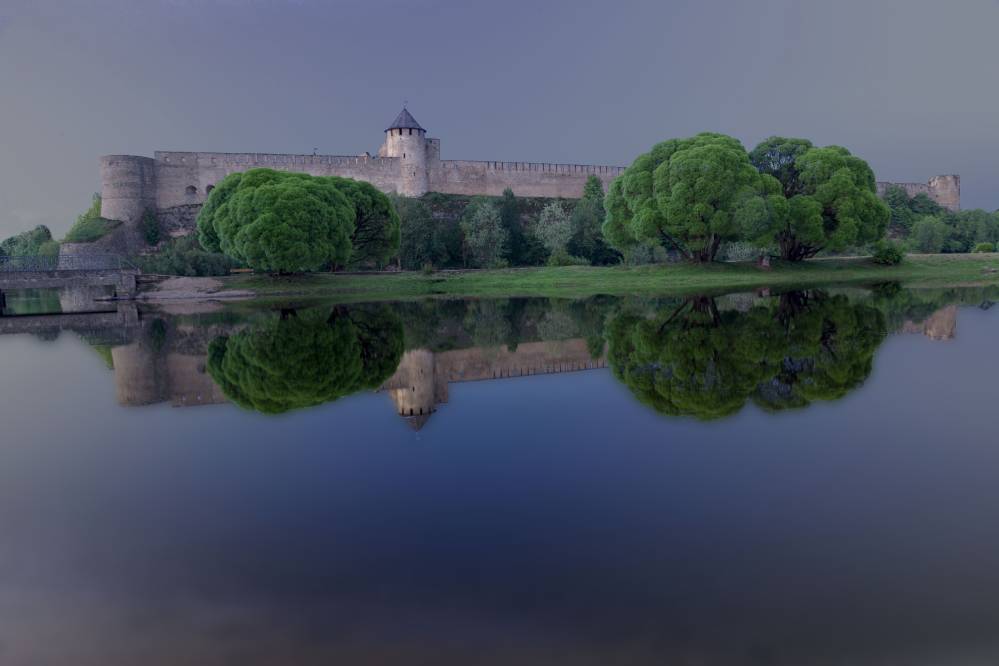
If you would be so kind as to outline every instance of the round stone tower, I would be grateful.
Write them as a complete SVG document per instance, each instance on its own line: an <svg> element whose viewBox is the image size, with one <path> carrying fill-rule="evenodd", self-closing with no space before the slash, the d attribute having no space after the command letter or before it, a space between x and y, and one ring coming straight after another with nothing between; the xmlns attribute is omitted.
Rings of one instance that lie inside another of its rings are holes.
<svg viewBox="0 0 999 666"><path fill-rule="evenodd" d="M107 219L119 220L128 224L137 224L145 210L156 207L156 189L154 161L152 158L127 155L108 155L101 158L101 171L102 189L101 216Z"/></svg>
<svg viewBox="0 0 999 666"><path fill-rule="evenodd" d="M428 192L427 145L426 132L404 107L389 128L385 129L386 137L381 154L386 157L394 157L400 159L400 180L398 194L409 197L418 197Z"/></svg>

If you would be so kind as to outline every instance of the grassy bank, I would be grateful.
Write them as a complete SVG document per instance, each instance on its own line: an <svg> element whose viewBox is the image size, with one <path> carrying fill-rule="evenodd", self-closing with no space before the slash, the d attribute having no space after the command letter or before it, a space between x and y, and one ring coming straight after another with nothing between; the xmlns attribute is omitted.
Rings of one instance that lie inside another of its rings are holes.
<svg viewBox="0 0 999 666"><path fill-rule="evenodd" d="M221 278L226 290L252 290L259 296L326 296L346 301L404 299L432 295L505 297L518 296L558 296L573 297L597 294L652 294L714 292L767 287L802 287L837 284L856 284L896 281L923 286L999 283L999 254L968 254L964 255L918 255L908 257L902 265L891 267L878 266L866 258L814 260L796 264L775 264L771 270L763 270L750 263L721 263L703 266L683 264L630 267L581 267L537 268L433 273L406 272L395 274L345 275L322 273L297 276L240 275Z"/></svg>

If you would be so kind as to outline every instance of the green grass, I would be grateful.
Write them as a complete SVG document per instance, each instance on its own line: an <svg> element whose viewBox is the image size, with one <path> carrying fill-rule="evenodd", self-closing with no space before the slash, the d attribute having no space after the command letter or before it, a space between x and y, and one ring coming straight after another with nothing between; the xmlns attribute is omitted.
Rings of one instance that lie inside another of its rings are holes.
<svg viewBox="0 0 999 666"><path fill-rule="evenodd" d="M728 291L766 287L803 287L825 285L895 281L923 286L999 283L999 254L965 254L961 255L916 255L908 257L901 265L889 267L877 265L868 258L823 259L797 263L775 263L771 271L761 270L751 263L719 263L703 266L683 264L630 267L548 267L479 271L440 272L428 275L418 272L392 274L346 275L319 273L294 276L239 275L222 278L224 289L253 290L259 297L278 296L325 296L347 301L370 300L395 300L434 295L507 297L516 296L554 296L577 297L596 294L660 294Z"/></svg>
<svg viewBox="0 0 999 666"><path fill-rule="evenodd" d="M98 217L91 218L79 218L66 235L63 242L80 243L93 242L103 237L119 226L122 222L115 220L110 220Z"/></svg>

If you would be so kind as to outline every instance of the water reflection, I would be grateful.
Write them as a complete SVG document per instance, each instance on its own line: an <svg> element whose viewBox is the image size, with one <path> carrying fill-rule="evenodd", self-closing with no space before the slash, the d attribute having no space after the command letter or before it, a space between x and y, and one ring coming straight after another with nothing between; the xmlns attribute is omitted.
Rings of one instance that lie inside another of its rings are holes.
<svg viewBox="0 0 999 666"><path fill-rule="evenodd" d="M375 389L396 370L403 351L403 331L400 319L385 306L298 310L282 310L280 315L229 336L221 336L212 341L208 351L208 372L228 398L242 407L270 414L275 414L329 402L364 389Z"/></svg>
<svg viewBox="0 0 999 666"><path fill-rule="evenodd" d="M836 400L861 384L871 372L873 354L887 333L884 314L870 304L852 302L849 296L816 290L784 293L775 298L760 299L747 306L742 302L723 302L707 297L686 299L677 304L656 304L646 312L623 311L609 323L610 359L615 375L632 390L637 398L663 414L711 419L727 416L739 411L749 399L771 410L806 406L816 400Z"/></svg>
<svg viewBox="0 0 999 666"><path fill-rule="evenodd" d="M734 415L750 402L770 412L805 407L817 401L836 401L862 385L871 373L876 350L890 333L921 333L937 341L955 337L957 304L992 305L996 289L907 290L891 284L868 289L813 290L662 299L597 297L578 300L545 299L449 299L374 305L300 305L285 308L240 306L183 314L136 310L134 304L111 304L112 311L0 318L0 333L30 332L49 340L67 328L78 332L113 369L119 404L136 407L167 401L178 407L232 402L244 408L272 415L312 407L361 391L378 390L390 396L396 414L419 430L448 398L451 383L609 368L637 399L661 414L709 420Z"/></svg>
<svg viewBox="0 0 999 666"><path fill-rule="evenodd" d="M52 664L468 664L632 663L773 664L996 663L999 522L999 450L992 443L997 316L964 306L990 307L992 290L902 290L887 284L873 289L832 289L690 298L438 300L381 305L189 306L184 313L124 306L111 313L1 318L4 333L63 332L55 343L40 344L26 336L0 337L4 365L0 462L0 563L0 662ZM660 417L614 375L626 370L687 415ZM233 405L183 410L131 407L159 402L181 406L232 402L227 393L251 409L295 409L279 417L257 416ZM419 443L399 420L426 426ZM706 425L691 417L731 413Z"/></svg>

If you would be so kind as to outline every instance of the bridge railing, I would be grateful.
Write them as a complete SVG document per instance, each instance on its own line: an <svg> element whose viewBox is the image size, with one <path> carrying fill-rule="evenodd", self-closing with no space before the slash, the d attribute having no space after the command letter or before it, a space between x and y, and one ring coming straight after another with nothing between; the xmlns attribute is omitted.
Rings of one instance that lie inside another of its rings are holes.
<svg viewBox="0 0 999 666"><path fill-rule="evenodd" d="M116 271L137 270L136 266L123 256L114 254L96 254L76 255L71 254L58 256L0 256L0 273L36 272L51 271Z"/></svg>

